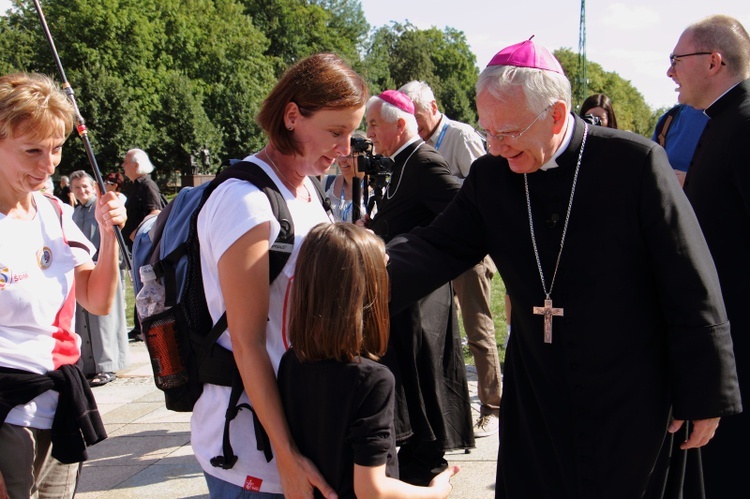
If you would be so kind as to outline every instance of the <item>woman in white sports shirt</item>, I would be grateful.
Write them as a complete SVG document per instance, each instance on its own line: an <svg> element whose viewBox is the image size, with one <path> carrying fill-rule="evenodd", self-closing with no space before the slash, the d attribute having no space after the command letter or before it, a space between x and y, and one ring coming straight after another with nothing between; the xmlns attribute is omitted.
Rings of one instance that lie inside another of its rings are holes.
<svg viewBox="0 0 750 499"><path fill-rule="evenodd" d="M269 249L280 230L265 193L243 180L227 180L213 192L200 212L197 229L201 247L202 276L209 310L215 322L226 310L229 329L218 339L218 344L232 351L245 389L240 401L252 405L272 444L274 457L269 463L257 448L252 413L243 409L231 424L230 439L238 460L229 470L211 465L211 458L222 455L224 424L231 388L207 384L194 407L191 422L191 440L194 452L204 471L211 497L311 497L314 487L330 498L335 494L311 462L299 453L292 439L282 406L276 381L276 374L281 356L289 346L287 333L288 295L299 245L309 230L317 224L330 221L309 177L323 175L339 156L350 154L350 136L360 125L368 95L367 84L342 59L332 54L316 54L300 61L287 70L264 102L257 120L268 136L266 147L246 159L260 166L278 186L285 199L294 223L295 249L278 278L269 286Z"/></svg>
<svg viewBox="0 0 750 499"><path fill-rule="evenodd" d="M118 247L112 226L124 224L126 217L123 205L112 192L99 197L94 212L101 236L97 266L92 261L95 249L72 220L72 207L39 192L61 161L62 146L74 126L74 110L67 97L50 78L36 74L13 74L0 77L0 408L0 497L73 497L83 457L82 449L106 437L93 396L78 366L81 340L75 333L74 314L77 301L93 314L107 314L114 300L119 276ZM71 439L65 437L81 434L81 428L60 423L65 416L75 421L80 415L86 422L85 438Z"/></svg>

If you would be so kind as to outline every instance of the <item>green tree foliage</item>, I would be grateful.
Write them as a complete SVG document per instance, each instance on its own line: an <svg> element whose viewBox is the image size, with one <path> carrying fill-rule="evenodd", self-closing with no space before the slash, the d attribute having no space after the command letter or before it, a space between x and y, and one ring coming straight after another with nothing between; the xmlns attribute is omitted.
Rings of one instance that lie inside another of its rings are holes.
<svg viewBox="0 0 750 499"><path fill-rule="evenodd" d="M464 33L451 28L446 28L442 31L434 27L426 30L420 30L409 24L392 23L392 26L383 26L374 32L366 53L364 73L372 83L374 91L397 88L412 80L421 80L427 82L433 90L441 110L454 119L470 123L476 123L475 98L475 85L478 75L475 56L470 49Z"/></svg>
<svg viewBox="0 0 750 499"><path fill-rule="evenodd" d="M372 93L396 88L413 79L425 80L433 89L441 109L451 118L474 124L476 120L474 87L478 76L476 60L463 33L452 28L420 30L407 22L371 29L357 0L44 0L44 12L62 62L90 132L89 137L102 172L118 171L124 152L133 147L145 148L155 162L157 180L177 171L205 170L197 153L207 146L211 154L212 168L231 158L240 158L260 148L266 139L254 120L261 103L283 70L303 57L321 51L337 52L367 79ZM6 16L0 16L0 72L37 71L60 78L32 0L14 0L14 9ZM652 112L631 83L591 62L587 65L589 93L600 92L612 97L620 126L648 136L662 110ZM88 167L88 157L76 138L66 148L61 172ZM555 52L569 76L577 74L577 55L567 48Z"/></svg>
<svg viewBox="0 0 750 499"><path fill-rule="evenodd" d="M355 67L359 59L359 50L363 45L369 30L369 25L366 20L358 0L240 0L245 7L245 12L253 21L254 25L264 33L270 42L265 55L276 59L279 74L290 65L300 59L312 54L325 51L337 53Z"/></svg>
<svg viewBox="0 0 750 499"><path fill-rule="evenodd" d="M261 135L253 117L275 80L274 64L264 55L269 41L244 12L244 7L233 0L48 0L43 5L47 23L90 132L89 136L102 172L118 170L124 152L133 147L144 148L157 166L157 178L173 170L189 171L192 167L191 156L205 146L210 149L214 168L224 158L243 157L259 144ZM0 67L5 71L38 71L60 78L32 1L24 1L7 17L0 19L0 47L5 48L0 55ZM67 146L61 172L89 166L83 147Z"/></svg>
<svg viewBox="0 0 750 499"><path fill-rule="evenodd" d="M370 84L370 89L371 93L376 94L384 90L397 88L397 85L391 75L390 66L392 50L398 41L399 37L397 33L386 27L382 27L375 30L372 34L365 52L362 74Z"/></svg>
<svg viewBox="0 0 750 499"><path fill-rule="evenodd" d="M652 111L641 94L629 81L624 79L615 72L606 72L601 65L588 60L586 68L588 83L588 95L599 93L607 95L612 101L619 128L632 131L650 138L658 118L663 110ZM577 97L581 83L577 76L579 72L579 66L578 55L569 49L563 48L554 52L570 81L573 92L573 109L576 113L580 108L581 103Z"/></svg>
<svg viewBox="0 0 750 499"><path fill-rule="evenodd" d="M253 118L281 72L298 59L319 51L335 51L357 68L370 29L358 0L48 0L43 3L44 13L58 52L90 132L89 137L102 172L118 170L124 152L133 147L146 149L157 167L155 178L167 178L171 171L189 172L196 167L205 170L196 153L206 146L211 153L212 169L227 159L243 157L262 146L265 137ZM0 69L3 73L36 70L61 80L32 1L18 0L12 13L0 19ZM63 173L89 166L86 151L72 139L60 168Z"/></svg>
<svg viewBox="0 0 750 499"><path fill-rule="evenodd" d="M221 132L209 119L204 108L203 90L199 85L199 80L191 80L182 73L171 70L165 76L165 92L161 93L160 111L154 115L156 128L163 132L151 149L157 157L167 158L177 165L190 165L186 173L207 173L199 160L201 146L205 146L210 151L222 150ZM181 120L174 120L173 116L182 116Z"/></svg>
<svg viewBox="0 0 750 499"><path fill-rule="evenodd" d="M318 5L331 15L328 24L328 28L335 37L345 41L359 52L364 50L370 28L370 25L366 19L359 0L312 0L312 3ZM346 50L347 52L351 49L347 46ZM354 56L357 54L350 54Z"/></svg>

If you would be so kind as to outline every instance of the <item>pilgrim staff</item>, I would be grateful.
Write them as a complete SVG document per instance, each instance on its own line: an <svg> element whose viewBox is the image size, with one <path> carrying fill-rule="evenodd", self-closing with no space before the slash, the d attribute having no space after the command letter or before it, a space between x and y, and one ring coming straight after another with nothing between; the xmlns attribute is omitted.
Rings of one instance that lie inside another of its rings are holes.
<svg viewBox="0 0 750 499"><path fill-rule="evenodd" d="M34 0L35 7L62 81L61 87L73 107L75 122L75 128L84 145L94 177L100 192L106 192L105 186L88 134L88 129L78 107L74 90L68 80L48 26L42 9L38 0ZM132 263L128 249L120 227L116 225L113 229L122 257L127 269L132 269Z"/></svg>

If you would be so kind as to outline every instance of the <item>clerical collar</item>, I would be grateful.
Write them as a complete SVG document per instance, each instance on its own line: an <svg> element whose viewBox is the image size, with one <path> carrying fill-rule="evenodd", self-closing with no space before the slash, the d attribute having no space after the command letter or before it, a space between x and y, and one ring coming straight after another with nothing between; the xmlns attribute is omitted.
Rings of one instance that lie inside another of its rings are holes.
<svg viewBox="0 0 750 499"><path fill-rule="evenodd" d="M540 167L541 170L545 171L559 166L556 161L556 160L568 147L571 141L575 126L575 120L571 118L571 114L566 114L566 121L565 125L566 129L563 140L551 159Z"/></svg>
<svg viewBox="0 0 750 499"><path fill-rule="evenodd" d="M396 156L411 144L422 139L417 135L416 135L410 139L405 143L394 153L389 157L395 161Z"/></svg>
<svg viewBox="0 0 750 499"><path fill-rule="evenodd" d="M718 102L726 95L739 85L742 82L739 82L729 88L716 99L708 106L703 110L703 114L707 116L710 120L712 112L711 108Z"/></svg>

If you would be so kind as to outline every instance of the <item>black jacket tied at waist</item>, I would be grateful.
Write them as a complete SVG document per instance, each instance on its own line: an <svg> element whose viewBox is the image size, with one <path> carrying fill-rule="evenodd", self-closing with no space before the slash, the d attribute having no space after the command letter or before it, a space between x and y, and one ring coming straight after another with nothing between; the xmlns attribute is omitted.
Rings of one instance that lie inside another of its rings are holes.
<svg viewBox="0 0 750 499"><path fill-rule="evenodd" d="M0 367L0 425L4 424L5 419L13 407L27 403L46 391L52 389L58 391L60 395L51 431L52 456L60 462L67 464L85 461L87 457L86 447L99 442L107 437L93 394L80 368L74 365L63 365L59 369L42 374L38 374L11 368Z"/></svg>

